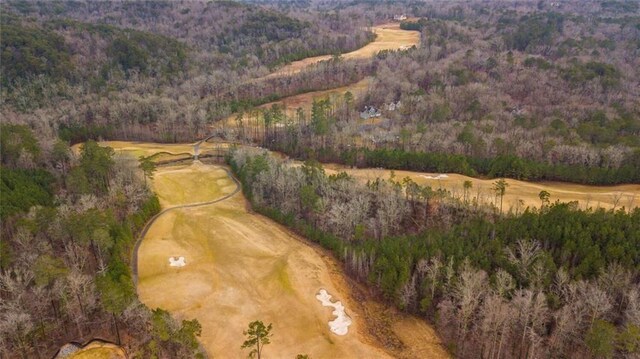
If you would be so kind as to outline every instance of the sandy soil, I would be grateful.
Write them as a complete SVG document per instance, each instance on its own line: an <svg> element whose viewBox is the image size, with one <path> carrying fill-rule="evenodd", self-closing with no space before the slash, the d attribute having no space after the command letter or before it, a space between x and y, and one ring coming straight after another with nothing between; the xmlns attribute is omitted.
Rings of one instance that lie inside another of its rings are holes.
<svg viewBox="0 0 640 359"><path fill-rule="evenodd" d="M226 200L212 205L168 212L157 220L144 238L139 251L139 277L138 292L141 300L151 308L161 307L170 311L179 319L197 318L203 326L201 342L212 357L245 357L247 352L240 349L243 338L242 332L250 321L258 319L274 325L272 343L265 350L265 358L295 357L298 353L306 353L315 358L384 358L393 356L374 344L360 301L354 300L343 274L333 260L307 244L284 228L261 216L247 212L244 197L240 193ZM231 180L220 178L220 167L198 164L193 166L159 167L153 187L162 198L165 207L184 203L185 199L206 185L217 188L206 195L198 193L196 200L212 199L205 196L222 195L233 188ZM322 287L345 305L348 315L354 320L346 336L338 336L330 332L328 322L333 319L330 308L325 307L314 297ZM432 352L437 354L434 358L447 357L434 332L423 321L416 324L406 323L405 331L433 344ZM167 258L171 256L185 256L188 265L180 268L170 267ZM407 347L392 354L396 357L411 357L403 354Z"/></svg>
<svg viewBox="0 0 640 359"><path fill-rule="evenodd" d="M538 196L541 190L549 192L551 202L559 201L564 202L577 201L580 208L592 207L609 209L614 207L617 199L617 208L625 207L630 208L640 207L640 184L629 184L613 186L594 186L557 182L528 182L509 179L504 179L508 184L504 198L503 210L522 211L526 206L539 207L541 202ZM449 190L455 197L463 197L463 183L467 180L471 181L473 186L469 193L469 201L476 201L482 205L499 204L499 200L491 188L496 179L489 180L474 178L462 175L447 173L448 178L438 179L427 179L428 175L434 177L438 174L406 171L394 171L396 180L401 180L405 177L409 177L420 185L428 185L435 189L440 188ZM379 178L389 179L391 170L377 169L350 169L340 165L325 164L326 173L334 173L340 171L344 171L364 181Z"/></svg>
<svg viewBox="0 0 640 359"><path fill-rule="evenodd" d="M406 47L416 46L420 44L420 32L416 31L401 30L398 23L390 23L371 28L376 35L375 40L359 49L342 55L342 58L346 60L369 58L383 50L394 50ZM331 59L332 55L326 55L322 56L316 56L293 62L274 72L264 77L265 78L294 74L313 64Z"/></svg>

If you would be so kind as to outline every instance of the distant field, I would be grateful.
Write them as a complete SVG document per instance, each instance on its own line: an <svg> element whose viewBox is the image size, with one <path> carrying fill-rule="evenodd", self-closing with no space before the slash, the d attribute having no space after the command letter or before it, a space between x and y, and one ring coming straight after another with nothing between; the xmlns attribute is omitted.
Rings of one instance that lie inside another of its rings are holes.
<svg viewBox="0 0 640 359"><path fill-rule="evenodd" d="M406 47L416 46L420 44L420 33L416 31L401 30L398 23L390 23L373 27L373 31L376 35L376 39L372 42L355 51L343 54L342 58L347 60L354 59L370 58L380 51L385 50L394 50ZM331 59L333 55L326 55L322 56L311 57L296 61L264 77L267 78L293 74L299 72L308 66L319 62Z"/></svg>
<svg viewBox="0 0 640 359"><path fill-rule="evenodd" d="M152 159L155 162L161 162L175 160L191 159L194 153L194 143L181 143L175 144L153 143L148 143L128 141L101 141L100 145L113 148L116 153L126 154L137 159L141 156L148 157L153 156ZM217 148L223 148L229 144L202 142L199 148L200 154L214 153ZM81 144L77 144L71 148L74 153L79 154Z"/></svg>
<svg viewBox="0 0 640 359"><path fill-rule="evenodd" d="M504 198L503 208L506 213L509 209L522 211L526 207L540 207L539 193L544 190L550 193L550 202L558 201L563 202L577 201L580 208L592 207L609 209L614 207L619 208L623 207L630 208L640 207L640 184L634 184L611 186L594 186L557 182L528 182L509 179L504 179L508 184ZM428 185L435 189L440 188L448 190L456 197L463 197L463 183L467 180L471 181L473 186L468 195L470 201L476 201L481 205L499 205L499 200L491 188L496 179L489 180L479 179L457 174L446 174L449 178L437 179L429 179L428 176L434 177L438 174L406 171L394 171L396 181L401 180L407 176L420 185ZM339 171L345 171L351 175L364 181L379 178L389 179L391 170L377 169L350 169L339 165L329 164L324 166L329 174Z"/></svg>
<svg viewBox="0 0 640 359"><path fill-rule="evenodd" d="M391 23L374 27L373 30L377 35L376 39L367 45L355 51L341 55L345 59L371 58L380 51L420 45L420 33L416 31L401 30L398 23ZM366 93L371 85L373 78L368 77L362 80L350 85L328 90L310 92L285 98L281 100L272 102L257 107L261 109L266 109L276 104L284 106L286 114L290 117L295 116L297 109L302 108L309 117L314 98L319 99L334 96L342 96L349 90L354 96L358 97ZM332 57L328 55L308 58L294 62L267 76L265 78L296 73L309 66L318 62L327 60ZM237 114L232 115L214 124L211 128L237 129L238 125L236 120ZM244 126L247 130L262 122L261 118L245 113L242 118Z"/></svg>

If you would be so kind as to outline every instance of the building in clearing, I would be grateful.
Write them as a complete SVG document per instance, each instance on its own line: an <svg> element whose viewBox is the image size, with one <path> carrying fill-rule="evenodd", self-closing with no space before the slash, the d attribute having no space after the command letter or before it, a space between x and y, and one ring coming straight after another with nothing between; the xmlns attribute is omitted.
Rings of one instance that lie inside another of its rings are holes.
<svg viewBox="0 0 640 359"><path fill-rule="evenodd" d="M394 20L397 21L402 21L407 19L407 16L404 14L400 14L402 15L394 15Z"/></svg>
<svg viewBox="0 0 640 359"><path fill-rule="evenodd" d="M363 119L367 119L381 116L381 112L374 107L372 106L365 106L363 111L360 114L360 118Z"/></svg>

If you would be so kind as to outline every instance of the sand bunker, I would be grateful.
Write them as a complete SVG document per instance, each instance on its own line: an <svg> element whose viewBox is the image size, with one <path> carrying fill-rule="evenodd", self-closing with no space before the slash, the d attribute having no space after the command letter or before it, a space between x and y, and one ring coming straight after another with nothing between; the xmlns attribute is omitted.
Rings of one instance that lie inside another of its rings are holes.
<svg viewBox="0 0 640 359"><path fill-rule="evenodd" d="M182 267L186 265L185 259L186 258L182 256L178 257L172 257L174 256L170 257L169 258L169 262L171 267Z"/></svg>
<svg viewBox="0 0 640 359"><path fill-rule="evenodd" d="M445 174L439 174L435 176L427 175L419 175L422 177L428 179L441 179L448 178L449 176Z"/></svg>
<svg viewBox="0 0 640 359"><path fill-rule="evenodd" d="M321 302L323 306L330 306L334 308L332 314L336 316L335 320L329 322L330 330L334 333L338 335L346 335L348 332L348 328L352 323L351 318L345 313L345 309L340 301L336 301L335 303L331 302L331 296L325 289L321 289L315 297Z"/></svg>

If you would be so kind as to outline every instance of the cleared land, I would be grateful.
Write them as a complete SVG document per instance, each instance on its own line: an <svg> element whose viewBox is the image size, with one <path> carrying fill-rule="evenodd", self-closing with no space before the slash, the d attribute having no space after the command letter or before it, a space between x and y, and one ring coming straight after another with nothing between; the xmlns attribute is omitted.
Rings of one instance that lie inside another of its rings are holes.
<svg viewBox="0 0 640 359"><path fill-rule="evenodd" d="M420 45L420 32L404 30L400 29L399 23L390 23L371 28L376 35L375 40L359 49L345 54L340 55L346 60L357 59L370 58L380 51L385 50L395 50ZM311 57L296 61L264 77L265 78L294 74L313 64L331 59L332 55L326 55L322 56Z"/></svg>
<svg viewBox="0 0 640 359"><path fill-rule="evenodd" d="M503 208L506 213L509 209L521 211L527 207L540 207L541 203L539 193L544 190L550 193L550 201L570 202L577 201L579 208L603 208L607 209L624 207L628 209L640 206L640 184L631 184L612 186L593 186L559 182L529 182L510 179L504 179L508 184L504 198ZM394 171L396 181L401 181L404 177L409 177L419 185L428 185L435 189L442 188L448 190L456 197L463 198L463 183L468 180L472 182L473 187L469 191L468 197L471 202L476 201L480 205L499 205L499 200L492 189L495 179L479 179L457 174L447 173L447 178L437 179L431 179L426 177L435 177L439 174L405 171ZM340 165L326 164L325 169L329 173L344 171L355 177L364 181L378 178L387 179L391 176L391 170L379 169L351 169Z"/></svg>
<svg viewBox="0 0 640 359"><path fill-rule="evenodd" d="M249 322L257 319L274 323L272 344L265 349L266 357L293 357L302 352L314 358L357 358L415 357L416 349L406 345L392 350L392 356L376 344L370 333L374 330L370 322L380 323L383 319L391 336L397 339L412 335L427 343L433 358L448 357L433 330L426 324L412 317L401 316L392 309L385 308L386 314L369 309L380 304L361 298L355 299L349 284L335 261L277 224L261 216L248 212L242 195L238 194L226 200L212 205L171 211L161 216L151 227L141 244L138 257L139 278L138 291L141 301L153 308L159 307L168 310L179 319L197 318L203 326L201 342L211 357L245 357L247 352L240 349L244 330ZM153 185L164 207L185 204L193 195L193 202L213 200L231 192L236 187L219 166L196 164L158 168ZM338 336L330 332L328 322L333 319L330 308L325 307L314 297L323 287L344 304L353 322L346 336ZM163 145L149 144L137 148L138 143L103 143L118 149L126 148L137 155L143 150L159 147L163 151L169 150ZM178 268L168 266L170 256L185 256L186 266ZM372 312L384 319L374 318Z"/></svg>
<svg viewBox="0 0 640 359"><path fill-rule="evenodd" d="M111 147L118 153L125 153L134 157L158 155L157 159L161 160L170 158L171 157L163 158L163 154L172 154L176 155L183 154L194 154L194 144L188 143L169 144L157 143L152 143L129 141L102 141L102 145ZM200 150L203 151L214 149L215 145L211 143L204 143L200 145ZM73 150L78 154L81 144L73 145Z"/></svg>
<svg viewBox="0 0 640 359"><path fill-rule="evenodd" d="M374 27L373 30L376 34L376 39L358 50L342 55L343 59L351 59L370 58L380 51L385 50L395 50L420 44L420 33L416 31L401 30L398 23L390 23ZM316 91L288 97L281 100L261 105L257 109L266 109L275 104L284 106L286 115L291 117L295 116L297 108L302 108L308 116L311 111L313 100L335 96L342 96L349 90L354 96L358 97L366 93L371 85L373 78L368 77L362 80L350 85L329 90ZM277 76L290 75L316 63L330 59L331 55L308 58L294 62L266 76L265 78ZM250 131L261 131L262 115L243 114L242 121L248 136L260 137L261 133L254 133ZM238 128L237 118L238 114L234 114L214 124L211 128L234 129Z"/></svg>

